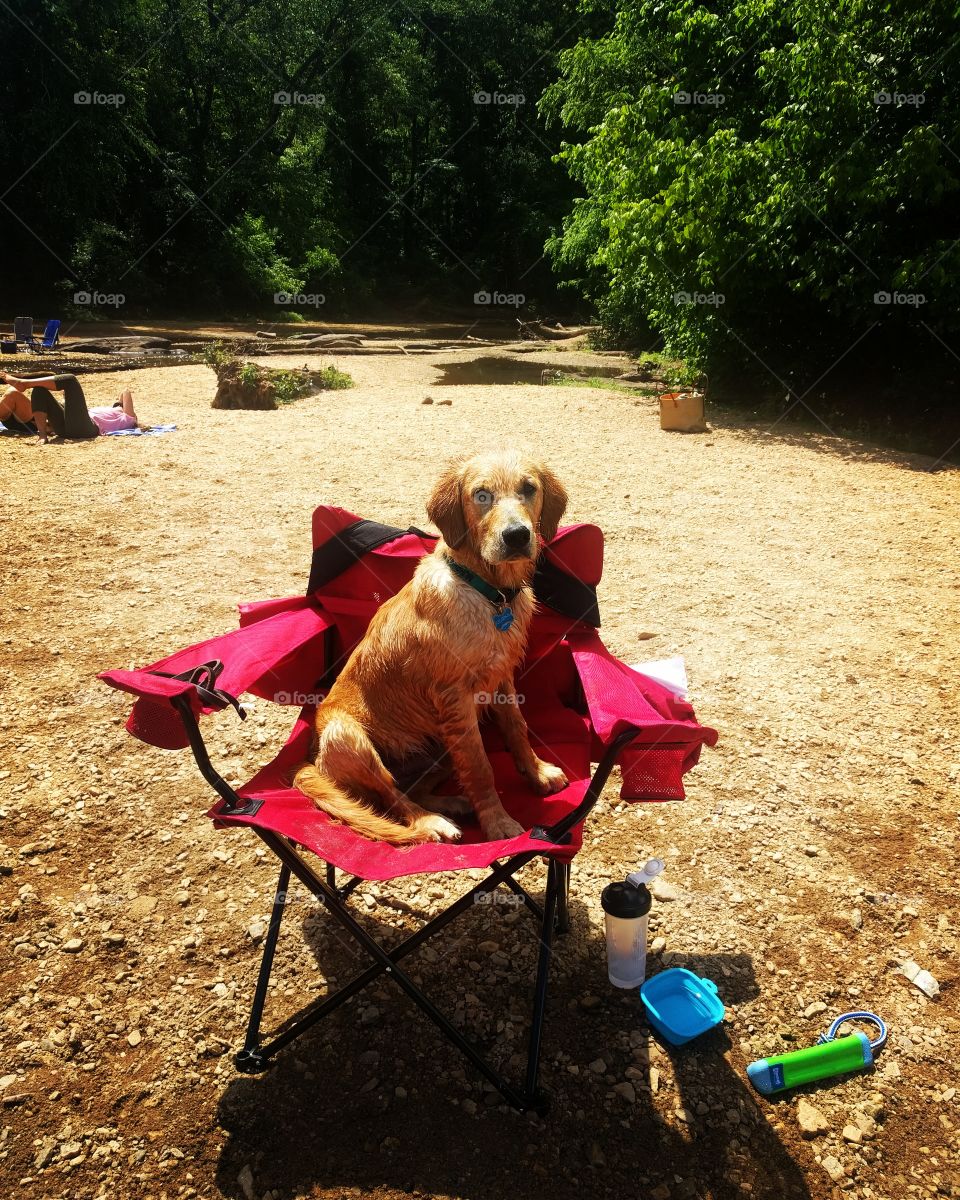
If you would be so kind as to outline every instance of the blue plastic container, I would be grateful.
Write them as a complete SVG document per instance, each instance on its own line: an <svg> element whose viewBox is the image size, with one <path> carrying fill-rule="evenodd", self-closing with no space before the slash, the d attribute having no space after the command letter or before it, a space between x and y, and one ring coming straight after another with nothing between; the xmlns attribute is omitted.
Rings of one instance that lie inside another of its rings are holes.
<svg viewBox="0 0 960 1200"><path fill-rule="evenodd" d="M724 1007L717 994L717 987L711 980L699 977L685 968L670 968L654 976L640 987L640 993L650 1024L670 1044L680 1046L721 1023L725 1013Z"/></svg>

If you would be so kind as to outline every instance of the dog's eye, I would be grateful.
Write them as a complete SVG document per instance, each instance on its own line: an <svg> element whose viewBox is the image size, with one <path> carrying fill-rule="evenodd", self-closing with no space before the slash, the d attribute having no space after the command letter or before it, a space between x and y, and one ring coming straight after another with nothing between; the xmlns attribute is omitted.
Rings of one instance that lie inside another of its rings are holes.
<svg viewBox="0 0 960 1200"><path fill-rule="evenodd" d="M493 496L492 492L485 488L481 488L474 491L473 496L474 502L481 506L493 504Z"/></svg>
<svg viewBox="0 0 960 1200"><path fill-rule="evenodd" d="M537 486L528 480L521 485L520 494L524 499L530 499L537 493Z"/></svg>

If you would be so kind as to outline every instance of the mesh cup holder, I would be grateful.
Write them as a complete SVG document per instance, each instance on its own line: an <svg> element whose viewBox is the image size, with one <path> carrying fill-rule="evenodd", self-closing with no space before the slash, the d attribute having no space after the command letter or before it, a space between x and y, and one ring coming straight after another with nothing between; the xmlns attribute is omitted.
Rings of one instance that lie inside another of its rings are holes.
<svg viewBox="0 0 960 1200"><path fill-rule="evenodd" d="M682 783L683 765L688 748L672 748L654 747L649 749L629 750L623 755L622 774L622 794L625 798L638 799L682 799L685 794Z"/></svg>

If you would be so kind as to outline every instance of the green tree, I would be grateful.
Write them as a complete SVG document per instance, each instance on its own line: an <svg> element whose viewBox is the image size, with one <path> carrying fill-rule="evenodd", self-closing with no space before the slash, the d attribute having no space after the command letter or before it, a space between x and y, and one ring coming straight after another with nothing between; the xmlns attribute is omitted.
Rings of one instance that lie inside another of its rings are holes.
<svg viewBox="0 0 960 1200"><path fill-rule="evenodd" d="M237 0L13 0L0 6L0 41L5 49L0 102L10 114L0 146L0 214L17 233L5 249L0 291L9 306L51 305L53 285L126 293L128 306L234 312L269 308L273 294L295 281L328 296L331 312L382 301L428 297L467 304L481 286L552 295L553 275L542 260L544 237L563 215L573 189L553 160L560 137L545 133L536 106L576 17L572 0L414 0L398 5L386 0L266 0L252 5ZM478 91L524 96L520 105L476 104ZM77 91L123 98L120 102L76 104Z"/></svg>
<svg viewBox="0 0 960 1200"><path fill-rule="evenodd" d="M746 369L764 381L807 386L845 355L915 356L918 344L936 352L960 333L959 79L957 5L939 0L916 7L848 0L826 7L811 0L678 0L623 0L606 35L582 40L561 56L561 77L542 100L545 112L579 136L565 145L560 157L583 191L550 248L556 262L576 274L610 328L643 340L651 327L669 349L716 376Z"/></svg>

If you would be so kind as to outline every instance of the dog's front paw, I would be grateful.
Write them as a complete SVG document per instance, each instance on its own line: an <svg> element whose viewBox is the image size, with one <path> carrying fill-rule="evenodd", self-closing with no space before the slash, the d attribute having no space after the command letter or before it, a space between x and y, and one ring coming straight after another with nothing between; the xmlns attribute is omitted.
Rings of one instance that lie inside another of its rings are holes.
<svg viewBox="0 0 960 1200"><path fill-rule="evenodd" d="M480 823L485 840L489 841L510 839L522 835L526 830L502 809L498 812L495 812L481 818Z"/></svg>
<svg viewBox="0 0 960 1200"><path fill-rule="evenodd" d="M568 779L562 769L553 764L537 759L533 772L527 776L534 790L542 795L546 795L558 792L568 785Z"/></svg>

